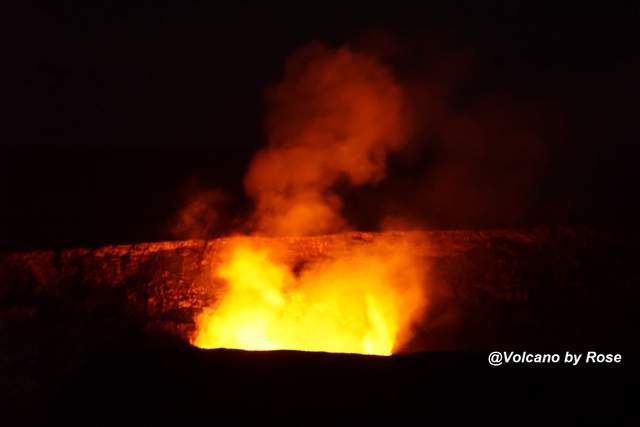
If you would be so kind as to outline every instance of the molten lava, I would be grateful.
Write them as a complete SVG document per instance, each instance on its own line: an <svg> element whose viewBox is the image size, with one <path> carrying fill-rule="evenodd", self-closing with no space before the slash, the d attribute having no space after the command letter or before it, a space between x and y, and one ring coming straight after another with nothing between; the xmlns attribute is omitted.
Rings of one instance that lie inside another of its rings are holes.
<svg viewBox="0 0 640 427"><path fill-rule="evenodd" d="M335 259L319 261L302 267L300 272L284 261L285 248L265 246L250 238L237 238L232 241L223 261L214 271L215 278L224 280L226 286L217 305L202 312L197 321L197 331L193 338L193 344L202 348L231 348L251 350L271 350L282 349L389 355L409 338L411 325L425 306L424 273L421 262L415 259L410 243L384 241L362 246Z"/></svg>
<svg viewBox="0 0 640 427"><path fill-rule="evenodd" d="M410 127L405 112L404 93L387 67L375 57L346 47L335 49L313 44L293 54L287 63L284 80L269 90L268 143L252 160L244 182L247 195L255 201L255 207L250 226L254 232L280 236L320 235L350 229L342 214L342 200L335 187L340 183L356 186L379 183L385 176L386 157L406 145ZM336 257L299 266L286 259L286 250L256 238L233 238L224 262L214 269L214 281L222 280L227 285L216 306L205 309L197 319L197 330L192 342L197 346L207 348L223 347L256 350L288 349L389 355L409 338L411 324L424 307L423 262L414 258L415 251L408 242L384 241L363 245Z"/></svg>

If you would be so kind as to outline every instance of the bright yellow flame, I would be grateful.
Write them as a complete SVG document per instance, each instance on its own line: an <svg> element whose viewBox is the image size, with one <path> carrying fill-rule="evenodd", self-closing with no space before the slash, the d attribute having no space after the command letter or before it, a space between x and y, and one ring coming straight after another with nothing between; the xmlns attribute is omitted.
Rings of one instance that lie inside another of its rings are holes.
<svg viewBox="0 0 640 427"><path fill-rule="evenodd" d="M414 251L411 246L400 242L379 242L359 247L335 259L313 263L296 274L284 260L282 248L245 238L239 238L232 241L222 263L214 272L216 277L225 281L227 286L217 305L204 310L197 319L197 330L192 343L200 348L233 348L251 350L272 350L281 349L389 355L410 336L410 325L425 307L424 272L421 262L413 257Z"/></svg>

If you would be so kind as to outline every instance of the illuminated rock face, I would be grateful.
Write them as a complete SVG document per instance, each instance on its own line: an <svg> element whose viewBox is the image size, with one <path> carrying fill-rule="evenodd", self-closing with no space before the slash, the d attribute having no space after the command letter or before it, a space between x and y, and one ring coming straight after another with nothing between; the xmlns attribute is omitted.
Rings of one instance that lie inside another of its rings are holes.
<svg viewBox="0 0 640 427"><path fill-rule="evenodd" d="M534 229L536 230L386 232L385 237L414 240L428 268L431 286L429 310L407 350L462 348L484 348L496 343L531 342L532 334L544 336L545 328L554 329L557 339L580 339L583 328L575 318L597 306L597 298L591 301L593 289L602 291L601 281L608 280L607 292L630 293L632 277L619 266L614 270L608 268L619 256L610 256L612 247L618 254L626 252L608 236L589 231ZM208 241L183 241L111 246L94 249L78 249L0 254L0 316L5 320L24 322L39 316L44 307L59 305L91 314L116 311L147 332L162 332L186 340L194 330L194 318L202 309L215 303L217 284L211 273L229 239L222 238ZM358 245L366 245L381 237L382 233L353 232L319 237L276 238L288 247L292 266L323 257L331 258ZM595 324L598 317L591 314L584 318ZM573 318L561 314L572 306Z"/></svg>

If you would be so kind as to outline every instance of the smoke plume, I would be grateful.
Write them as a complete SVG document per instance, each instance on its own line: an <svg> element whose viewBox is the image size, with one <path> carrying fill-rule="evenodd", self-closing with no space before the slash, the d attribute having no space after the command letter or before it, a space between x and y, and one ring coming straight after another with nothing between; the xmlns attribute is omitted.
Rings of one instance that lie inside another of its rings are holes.
<svg viewBox="0 0 640 427"><path fill-rule="evenodd" d="M284 80L268 91L267 146L254 157L245 178L246 193L255 201L254 227L257 232L279 235L308 235L339 231L348 227L341 213L342 202L335 190L336 185L344 183L354 186L378 182L385 177L386 155L401 148L406 142L409 130L403 93L388 69L372 55L359 53L347 47L332 49L319 44L312 44L294 53L287 61Z"/></svg>
<svg viewBox="0 0 640 427"><path fill-rule="evenodd" d="M177 216L172 219L170 226L171 235L175 238L180 239L200 239L209 237L213 233L223 220L221 213L222 207L227 200L226 194L221 189L209 189L195 188L191 185L186 188L187 194L185 198L184 206L179 211Z"/></svg>

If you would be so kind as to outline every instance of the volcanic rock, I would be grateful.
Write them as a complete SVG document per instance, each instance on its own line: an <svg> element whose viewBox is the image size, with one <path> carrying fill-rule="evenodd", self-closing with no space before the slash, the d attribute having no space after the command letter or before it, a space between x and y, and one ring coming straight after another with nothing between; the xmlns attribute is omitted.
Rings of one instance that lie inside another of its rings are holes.
<svg viewBox="0 0 640 427"><path fill-rule="evenodd" d="M279 238L254 237L286 245L291 264L306 262L323 257L331 258L348 251L356 245L367 245L384 235L385 239L413 240L429 269L430 305L423 323L417 326L416 337L406 350L485 348L492 345L523 342L547 345L565 341L576 342L588 341L596 334L614 342L618 330L608 331L606 325L623 315L625 310L614 309L615 301L637 298L637 289L625 260L632 256L628 245L606 233L587 230L538 228L529 230L479 230L384 232L354 232L324 236ZM55 323L66 317L96 320L104 318L129 325L145 334L164 334L187 342L194 329L194 318L203 308L215 303L217 284L212 272L230 238L196 240L109 246L98 248L1 254L0 259L0 316L6 323L26 325L46 319ZM88 322L68 326L75 330ZM106 326L105 341L112 334Z"/></svg>

